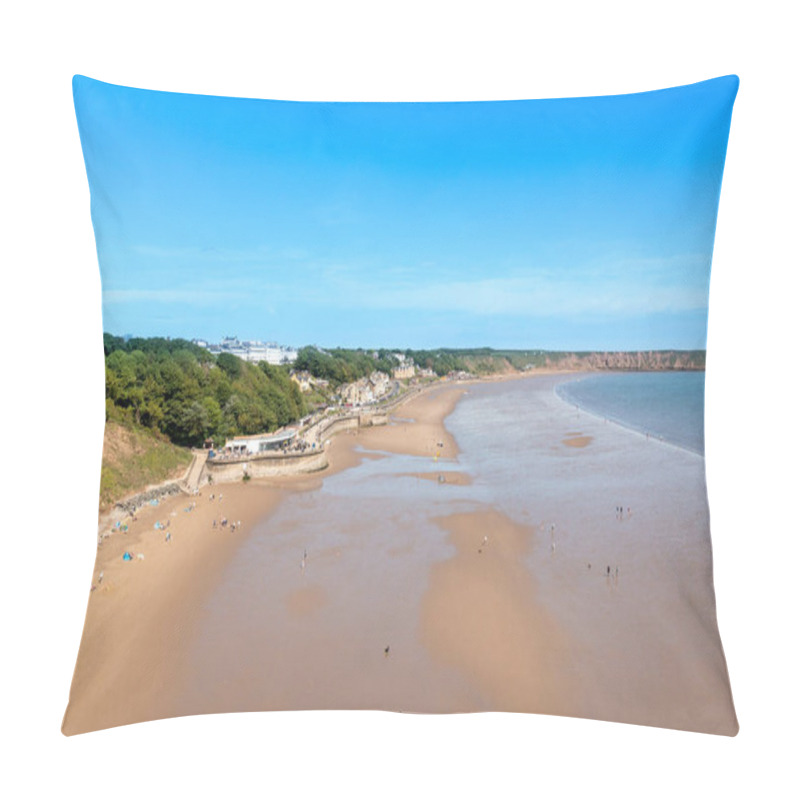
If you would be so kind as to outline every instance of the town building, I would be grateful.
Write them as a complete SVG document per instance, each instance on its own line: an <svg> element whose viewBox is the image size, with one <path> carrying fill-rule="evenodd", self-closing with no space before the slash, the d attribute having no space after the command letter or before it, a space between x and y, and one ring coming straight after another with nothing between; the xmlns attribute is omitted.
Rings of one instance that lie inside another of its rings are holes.
<svg viewBox="0 0 800 800"><path fill-rule="evenodd" d="M248 362L254 363L265 362L275 365L294 363L297 357L297 349L280 345L276 343L267 343L257 340L240 340L235 336L224 337L218 344L211 344L204 340L194 339L193 343L216 355L223 353L228 353Z"/></svg>
<svg viewBox="0 0 800 800"><path fill-rule="evenodd" d="M301 391L305 392L309 392L316 388L319 389L324 389L328 387L329 383L327 380L315 377L305 370L301 371L294 370L290 374L290 379L297 384Z"/></svg>
<svg viewBox="0 0 800 800"><path fill-rule="evenodd" d="M227 440L222 454L241 455L257 455L280 450L291 445L296 437L298 432L296 428L288 428L269 434L259 434L244 436L237 436Z"/></svg>
<svg viewBox="0 0 800 800"><path fill-rule="evenodd" d="M414 377L416 373L416 369L415 364L406 362L400 365L393 370L392 376L396 379L409 379Z"/></svg>
<svg viewBox="0 0 800 800"><path fill-rule="evenodd" d="M362 378L355 382L340 387L339 393L343 403L355 406L367 405L376 402L390 392L392 387L391 380L387 374L379 371L373 371L368 377Z"/></svg>

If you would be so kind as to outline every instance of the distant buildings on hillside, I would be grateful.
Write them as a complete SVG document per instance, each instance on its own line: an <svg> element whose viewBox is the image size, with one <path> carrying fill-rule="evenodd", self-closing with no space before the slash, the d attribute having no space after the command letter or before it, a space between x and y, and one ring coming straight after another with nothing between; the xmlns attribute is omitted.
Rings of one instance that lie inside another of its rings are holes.
<svg viewBox="0 0 800 800"><path fill-rule="evenodd" d="M340 387L338 391L343 403L348 405L359 406L371 404L391 393L392 386L389 376L382 372L374 371L368 376L357 381Z"/></svg>
<svg viewBox="0 0 800 800"><path fill-rule="evenodd" d="M399 352L392 354L398 362L398 366L393 371L393 377L396 379L409 379L414 377L416 373L416 367L412 359Z"/></svg>
<svg viewBox="0 0 800 800"><path fill-rule="evenodd" d="M228 353L248 362L255 363L263 361L275 365L294 363L297 357L296 349L272 343L266 343L256 340L246 340L240 341L236 336L223 338L219 344L208 343L206 340L194 339L193 343L207 350L214 355L218 355L222 353Z"/></svg>
<svg viewBox="0 0 800 800"><path fill-rule="evenodd" d="M325 389L329 386L329 381L321 378L317 378L313 376L307 371L292 371L290 375L290 379L297 384L301 391L305 392L309 392L316 388Z"/></svg>

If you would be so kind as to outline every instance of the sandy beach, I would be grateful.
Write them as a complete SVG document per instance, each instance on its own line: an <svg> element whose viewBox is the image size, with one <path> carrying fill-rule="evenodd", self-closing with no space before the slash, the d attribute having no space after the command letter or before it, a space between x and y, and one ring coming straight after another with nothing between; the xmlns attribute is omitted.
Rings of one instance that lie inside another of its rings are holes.
<svg viewBox="0 0 800 800"><path fill-rule="evenodd" d="M515 382L538 403L531 445L537 467L512 490L545 492L532 513L515 511L514 496L494 498L444 423L465 394L495 392L491 383L444 385L417 395L393 411L393 424L343 433L332 438L329 469L311 476L235 484L207 487L199 498L178 497L141 512L127 534L114 534L100 547L64 732L70 734L134 722L186 714L278 709L369 708L417 712L520 711L579 716L731 734L737 729L711 598L703 594L711 559L708 541L687 542L690 575L658 570L672 551L669 479L662 502L648 497L649 481L677 463L675 488L701 473L702 460L577 411L553 394L553 375ZM597 518L597 503L606 503L607 479L564 481L565 471L584 464L591 475L609 476L630 461L638 477L624 491L637 513L624 523ZM689 527L706 511L702 492L683 506L678 524ZM221 513L242 524L235 532L211 526ZM654 626L646 605L653 599L664 610ZM172 541L152 525L171 520ZM383 491L396 486L388 502Z"/></svg>
<svg viewBox="0 0 800 800"><path fill-rule="evenodd" d="M449 540L456 549L455 557L432 566L430 584L422 609L422 636L426 646L441 660L464 672L480 691L482 710L554 713L568 694L569 684L559 669L558 654L564 650L563 635L537 602L536 586L524 564L524 557L535 541L534 531L515 523L496 509L452 515L436 520L449 534Z"/></svg>
<svg viewBox="0 0 800 800"><path fill-rule="evenodd" d="M62 731L67 735L172 716L177 682L191 665L185 663L186 642L190 640L204 601L216 586L228 562L257 522L269 516L288 493L318 490L323 480L360 463L365 458L380 458L380 452L406 452L423 455L439 453L450 459L457 454L456 443L441 423L465 390L460 386L422 392L399 407L403 420L396 425L344 432L333 437L329 446L329 465L323 473L254 480L203 488L199 496L178 495L166 498L156 506L145 506L136 513L136 520L125 518L127 532L117 531L102 539L93 572L86 618ZM299 595L292 603L300 609L312 601ZM455 473L448 480L464 484L469 477ZM122 559L126 551L133 557L129 562ZM220 524L223 517L230 523L224 527Z"/></svg>
<svg viewBox="0 0 800 800"><path fill-rule="evenodd" d="M71 697L62 728L65 735L165 716L160 701L182 669L180 657L186 638L191 636L196 610L254 521L278 505L283 490L264 485L235 485L223 486L211 502L209 489L193 499L181 494L138 512L127 533L117 533L105 539L98 550L84 629L71 690ZM218 524L221 516L242 524L235 532ZM154 530L155 523L168 524L166 530ZM132 555L131 561L122 560L126 551Z"/></svg>

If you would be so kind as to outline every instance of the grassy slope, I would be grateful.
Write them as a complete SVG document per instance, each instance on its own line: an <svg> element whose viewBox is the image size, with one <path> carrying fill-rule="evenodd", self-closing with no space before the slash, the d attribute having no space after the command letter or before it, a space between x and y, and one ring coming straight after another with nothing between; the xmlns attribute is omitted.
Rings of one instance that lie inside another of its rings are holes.
<svg viewBox="0 0 800 800"><path fill-rule="evenodd" d="M182 476L192 459L191 451L176 446L148 429L106 421L101 473L100 504L101 509L107 508L115 502L150 485Z"/></svg>

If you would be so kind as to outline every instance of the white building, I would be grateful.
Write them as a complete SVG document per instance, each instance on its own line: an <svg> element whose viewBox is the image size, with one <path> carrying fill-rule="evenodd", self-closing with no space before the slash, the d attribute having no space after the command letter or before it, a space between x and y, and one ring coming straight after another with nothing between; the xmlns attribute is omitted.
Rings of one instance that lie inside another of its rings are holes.
<svg viewBox="0 0 800 800"><path fill-rule="evenodd" d="M288 428L271 434L258 434L246 436L237 436L226 441L224 451L236 455L256 455L279 450L286 445L290 445L297 435L297 428Z"/></svg>
<svg viewBox="0 0 800 800"><path fill-rule="evenodd" d="M297 357L297 349L279 345L275 343L265 343L258 340L247 340L241 341L234 337L224 337L219 344L209 344L202 340L193 340L194 343L215 355L222 353L228 353L248 362L257 363L264 361L270 364L276 365L293 363Z"/></svg>

